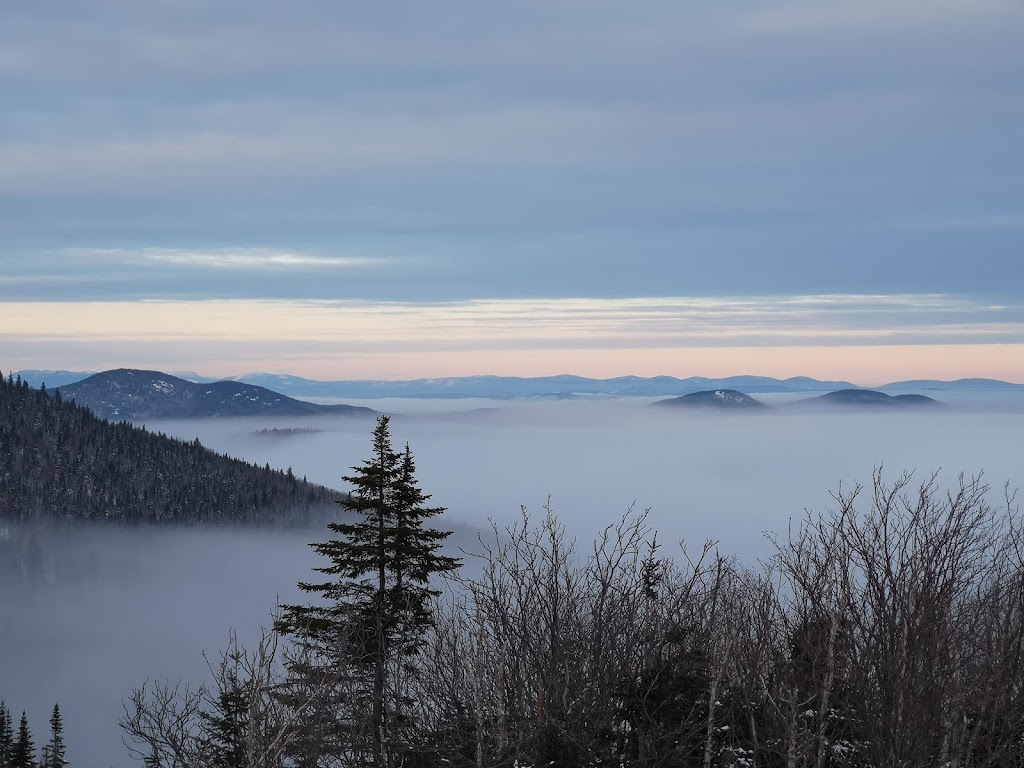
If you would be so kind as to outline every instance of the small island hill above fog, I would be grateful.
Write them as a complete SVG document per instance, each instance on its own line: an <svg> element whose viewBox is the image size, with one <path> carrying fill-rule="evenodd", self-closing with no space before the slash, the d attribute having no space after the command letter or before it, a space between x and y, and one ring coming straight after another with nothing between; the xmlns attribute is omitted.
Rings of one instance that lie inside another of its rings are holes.
<svg viewBox="0 0 1024 768"><path fill-rule="evenodd" d="M811 397L803 398L788 403L786 407L808 409L850 409L894 409L916 409L942 406L940 402L928 396L917 394L902 394L893 396L883 392L873 390L850 388ZM740 411L760 411L770 408L768 404L749 395L730 389L719 389L688 393L679 397L657 401L652 405L685 408Z"/></svg>

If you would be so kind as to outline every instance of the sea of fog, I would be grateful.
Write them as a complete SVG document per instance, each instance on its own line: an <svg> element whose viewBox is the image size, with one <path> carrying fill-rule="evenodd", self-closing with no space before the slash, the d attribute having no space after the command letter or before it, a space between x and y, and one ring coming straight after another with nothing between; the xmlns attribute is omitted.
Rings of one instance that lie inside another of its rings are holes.
<svg viewBox="0 0 1024 768"><path fill-rule="evenodd" d="M586 544L600 528L621 516L631 506L649 508L661 542L686 541L693 548L712 538L722 550L752 564L772 554L765 530L784 534L791 521L830 504L830 491L870 482L873 469L883 464L888 478L912 469L920 479L941 468L941 482L953 483L958 473L984 473L999 504L1004 484L1024 486L1019 444L1024 431L1024 401L976 402L961 398L949 408L916 412L864 411L821 413L785 406L768 413L699 413L651 408L647 400L587 400L523 402L377 400L358 403L392 413L395 443L412 445L423 489L448 510L443 523L457 529L456 544L472 550L478 529L517 521L522 505L539 514L547 498L571 534ZM123 698L148 678L203 680L206 668L203 652L215 657L233 627L250 642L267 623L275 601L299 600L295 585L317 562L307 543L323 538L323 529L138 529L82 528L64 534L54 544L56 556L73 564L58 582L24 586L0 585L0 694L17 712L27 708L37 743L45 742L49 709L58 700L64 711L70 760L80 766L130 766L116 726ZM371 421L336 417L150 422L148 427L262 464L291 469L298 475L344 491L340 477L369 454Z"/></svg>

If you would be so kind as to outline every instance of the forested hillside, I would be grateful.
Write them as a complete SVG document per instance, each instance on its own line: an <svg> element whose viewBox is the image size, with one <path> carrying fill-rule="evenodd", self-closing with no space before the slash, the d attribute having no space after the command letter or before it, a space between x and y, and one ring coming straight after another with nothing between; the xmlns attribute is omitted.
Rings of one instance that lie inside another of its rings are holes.
<svg viewBox="0 0 1024 768"><path fill-rule="evenodd" d="M292 474L261 467L208 450L197 441L189 443L122 422L115 424L99 419L90 412L45 391L30 389L26 382L0 378L0 520L17 521L66 520L105 520L126 523L177 523L283 521L316 509L333 509L338 492L297 479Z"/></svg>
<svg viewBox="0 0 1024 768"><path fill-rule="evenodd" d="M200 384L157 371L126 369L104 371L61 388L64 398L88 407L98 416L112 420L129 419L157 419L261 416L289 416L330 414L357 417L372 416L375 412L368 408L341 404L318 404L294 399L262 387L234 381L222 381Z"/></svg>

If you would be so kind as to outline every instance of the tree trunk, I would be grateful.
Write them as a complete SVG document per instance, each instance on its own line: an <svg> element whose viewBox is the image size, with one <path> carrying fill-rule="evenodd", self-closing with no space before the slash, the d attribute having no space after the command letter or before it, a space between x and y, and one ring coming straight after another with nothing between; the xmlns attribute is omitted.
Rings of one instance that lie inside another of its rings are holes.
<svg viewBox="0 0 1024 768"><path fill-rule="evenodd" d="M719 677L716 673L715 677L712 681L709 694L710 698L708 706L708 714L706 726L706 738L703 763L704 768L710 768L713 756L713 744L715 713L719 683Z"/></svg>
<svg viewBox="0 0 1024 768"><path fill-rule="evenodd" d="M385 647L384 602L386 594L386 571L385 562L386 552L385 529L385 492L382 487L379 492L378 505L378 574L376 618L376 634L374 690L373 701L373 756L375 768L383 768L386 764L384 752L385 736L385 704L384 700L385 678ZM383 466L383 456L381 462Z"/></svg>
<svg viewBox="0 0 1024 768"><path fill-rule="evenodd" d="M827 741L826 731L827 725L827 719L831 704L831 693L834 685L836 673L836 645L839 623L839 617L837 613L832 614L829 627L828 644L826 654L826 670L825 679L822 686L820 703L818 713L816 768L824 768L826 759Z"/></svg>

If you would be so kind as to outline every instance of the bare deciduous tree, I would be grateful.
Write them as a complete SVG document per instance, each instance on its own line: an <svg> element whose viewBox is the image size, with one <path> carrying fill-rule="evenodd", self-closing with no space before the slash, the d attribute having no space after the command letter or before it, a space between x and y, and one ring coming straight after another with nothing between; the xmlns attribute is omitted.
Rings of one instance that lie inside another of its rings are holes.
<svg viewBox="0 0 1024 768"><path fill-rule="evenodd" d="M648 512L631 509L585 548L567 536L548 502L540 517L523 512L517 524L481 537L476 570L453 581L434 604L429 629L411 654L394 658L385 679L401 683L385 695L400 698L405 725L392 731L388 768L485 768L537 766L660 768L1020 768L1024 765L1024 530L1011 493L1003 506L992 506L981 478L959 478L945 491L934 474L916 486L908 474L888 484L879 469L869 488L838 489L831 509L802 517L759 570L742 567L707 544L694 554L664 552L649 524ZM276 636L267 636L252 654L232 645L212 669L212 685L197 689L154 682L133 693L123 723L136 756L162 766L213 765L229 705L243 712L245 767L349 768L374 761L365 747L373 720L357 671L346 673L346 657L359 658L342 639L278 653Z"/></svg>
<svg viewBox="0 0 1024 768"><path fill-rule="evenodd" d="M330 681L322 680L298 687L288 678L277 633L265 631L252 651L244 649L232 631L227 647L215 662L209 662L211 681L196 688L164 681L148 682L134 691L125 703L120 725L125 733L125 743L133 757L154 768L193 768L197 766L230 766L234 768L280 768L294 752L293 748L300 740L310 715L325 699L331 688Z"/></svg>

